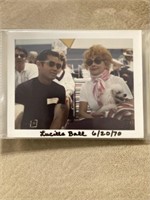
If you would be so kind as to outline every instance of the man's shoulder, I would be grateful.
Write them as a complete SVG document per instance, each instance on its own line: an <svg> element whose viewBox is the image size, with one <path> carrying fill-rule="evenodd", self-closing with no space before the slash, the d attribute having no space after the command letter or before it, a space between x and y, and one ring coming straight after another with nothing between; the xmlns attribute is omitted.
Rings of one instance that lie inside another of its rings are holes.
<svg viewBox="0 0 150 200"><path fill-rule="evenodd" d="M64 76L71 76L72 77L71 73L69 71L65 70L64 72Z"/></svg>
<svg viewBox="0 0 150 200"><path fill-rule="evenodd" d="M131 74L132 76L133 72L134 71L131 71L129 66L126 66L122 67L120 71L122 75L123 74L125 73L129 75Z"/></svg>
<svg viewBox="0 0 150 200"><path fill-rule="evenodd" d="M64 86L63 86L58 83L54 81L52 81L51 87L54 87L57 91L57 89L60 90L64 90Z"/></svg>
<svg viewBox="0 0 150 200"><path fill-rule="evenodd" d="M33 78L29 80L22 83L17 86L17 88L28 88L29 87L30 88L33 83L36 83L37 79L38 78Z"/></svg>

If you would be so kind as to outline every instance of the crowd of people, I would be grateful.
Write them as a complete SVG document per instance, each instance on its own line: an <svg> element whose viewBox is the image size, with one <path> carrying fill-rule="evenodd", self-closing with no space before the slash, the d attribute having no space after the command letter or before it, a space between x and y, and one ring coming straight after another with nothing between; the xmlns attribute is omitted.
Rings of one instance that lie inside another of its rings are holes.
<svg viewBox="0 0 150 200"><path fill-rule="evenodd" d="M130 108L133 107L133 98L134 94L133 85L133 72L130 68L129 64L133 61L133 51L124 52L123 56L120 60L119 60L113 59L111 53L104 47L100 45L94 45L85 51L83 57L83 62L84 70L87 70L90 77L90 79L83 84L80 92L79 109L79 117L83 120L75 120L73 123L68 120L71 109L74 109L73 106L75 87L75 82L70 72L66 70L67 66L67 60L64 53L51 50L45 50L39 53L32 51L28 53L25 49L18 47L15 48L15 109L16 113L15 118L15 129L58 129L65 128L78 129L76 128L85 129L95 129L103 127L103 129L131 129L131 118L133 122L134 115ZM121 113L121 118L119 111L120 105L126 108L124 113ZM124 64L121 59L127 59L131 61L126 64ZM113 87L118 88L117 84L122 91L114 91ZM111 111L117 116L117 118L110 116ZM109 95L114 101L108 102ZM129 110L127 105L131 105ZM90 106L90 112L87 110ZM107 101L109 105L105 105Z"/></svg>

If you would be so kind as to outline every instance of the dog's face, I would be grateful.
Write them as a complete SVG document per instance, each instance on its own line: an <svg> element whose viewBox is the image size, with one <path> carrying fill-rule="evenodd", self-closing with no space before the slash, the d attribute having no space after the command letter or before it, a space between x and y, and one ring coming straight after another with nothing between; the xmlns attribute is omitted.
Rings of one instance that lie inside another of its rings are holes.
<svg viewBox="0 0 150 200"><path fill-rule="evenodd" d="M116 102L117 103L124 102L126 98L127 94L124 93L123 89L120 85L116 85L116 87L115 87L111 90L112 92L112 94Z"/></svg>

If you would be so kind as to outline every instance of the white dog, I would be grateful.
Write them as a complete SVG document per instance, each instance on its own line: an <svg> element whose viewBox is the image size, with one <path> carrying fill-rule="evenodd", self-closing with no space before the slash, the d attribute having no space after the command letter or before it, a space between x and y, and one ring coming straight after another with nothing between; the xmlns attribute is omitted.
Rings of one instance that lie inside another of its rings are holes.
<svg viewBox="0 0 150 200"><path fill-rule="evenodd" d="M99 114L103 112L110 111L112 109L116 109L117 107L117 103L124 102L127 95L126 93L125 95L123 88L122 89L121 85L117 84L113 84L113 85L110 86L112 87L107 88L103 94L102 93L101 100L102 106L101 108L97 110L95 114Z"/></svg>

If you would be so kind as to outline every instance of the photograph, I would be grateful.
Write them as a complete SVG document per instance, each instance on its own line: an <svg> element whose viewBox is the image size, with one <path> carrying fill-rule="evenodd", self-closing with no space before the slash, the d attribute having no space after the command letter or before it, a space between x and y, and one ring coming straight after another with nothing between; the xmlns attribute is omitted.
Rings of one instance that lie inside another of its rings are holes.
<svg viewBox="0 0 150 200"><path fill-rule="evenodd" d="M51 31L53 30L37 31L15 30L13 31L7 31L6 35L7 49L7 76L8 84L7 91L8 95L7 108L7 137L34 138L131 138L144 138L143 117L142 53L142 40L141 31L123 31L119 30L109 31Z"/></svg>

